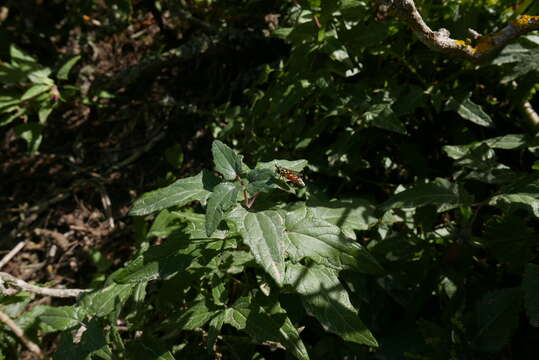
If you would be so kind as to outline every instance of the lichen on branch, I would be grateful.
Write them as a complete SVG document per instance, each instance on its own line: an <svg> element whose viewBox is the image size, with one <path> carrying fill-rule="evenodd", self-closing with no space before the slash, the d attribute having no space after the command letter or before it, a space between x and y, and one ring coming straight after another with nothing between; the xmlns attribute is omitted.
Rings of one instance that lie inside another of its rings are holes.
<svg viewBox="0 0 539 360"><path fill-rule="evenodd" d="M421 41L431 49L475 62L481 62L520 36L534 30L539 29L539 16L522 15L511 22L501 30L487 35L480 35L470 29L472 38L463 40L453 39L449 31L443 28L434 32L425 22L417 9L413 0L378 0L376 3L377 11L376 16L378 20L383 20L388 17L395 16L406 23Z"/></svg>

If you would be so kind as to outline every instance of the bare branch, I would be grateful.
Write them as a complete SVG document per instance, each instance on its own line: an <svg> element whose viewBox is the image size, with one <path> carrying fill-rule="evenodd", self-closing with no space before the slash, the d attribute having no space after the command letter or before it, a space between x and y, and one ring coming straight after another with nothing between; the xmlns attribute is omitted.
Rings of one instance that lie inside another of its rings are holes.
<svg viewBox="0 0 539 360"><path fill-rule="evenodd" d="M26 245L26 243L25 241L21 241L7 254L0 260L0 269L4 266Z"/></svg>
<svg viewBox="0 0 539 360"><path fill-rule="evenodd" d="M0 282L4 282L10 285L19 289L37 294L49 296L54 297L60 297L64 298L71 297L78 297L82 293L91 291L92 290L80 289L58 289L42 287L32 285L9 274L4 272L0 272Z"/></svg>
<svg viewBox="0 0 539 360"><path fill-rule="evenodd" d="M43 354L39 346L33 342L26 336L21 328L7 315L0 310L0 321L4 323L8 327L10 328L12 332L16 335L27 348L34 353L41 359L43 358Z"/></svg>
<svg viewBox="0 0 539 360"><path fill-rule="evenodd" d="M539 29L539 16L523 15L516 19L499 31L490 34L482 35L474 32L471 39L460 40L451 38L448 30L443 28L435 32L425 23L415 5L414 0L378 0L377 19L382 20L392 15L396 16L407 23L412 30L425 45L437 51L449 54L475 62L479 62L487 58L520 36L534 30Z"/></svg>

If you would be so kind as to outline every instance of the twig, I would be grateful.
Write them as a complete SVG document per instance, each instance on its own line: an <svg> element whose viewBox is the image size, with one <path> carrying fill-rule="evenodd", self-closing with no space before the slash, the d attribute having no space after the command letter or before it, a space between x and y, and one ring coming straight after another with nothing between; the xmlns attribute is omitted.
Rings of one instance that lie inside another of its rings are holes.
<svg viewBox="0 0 539 360"><path fill-rule="evenodd" d="M86 289L60 289L41 287L32 285L9 274L4 272L0 272L0 282L4 282L12 286L20 289L26 291L46 296L66 298L69 297L78 297L80 294L91 291Z"/></svg>
<svg viewBox="0 0 539 360"><path fill-rule="evenodd" d="M209 32L216 32L216 28L210 24L207 23L195 17L188 11L182 9L178 3L173 1L169 3L170 9L173 14L183 18L184 19L205 30Z"/></svg>
<svg viewBox="0 0 539 360"><path fill-rule="evenodd" d="M4 266L26 245L26 241L21 241L7 254L0 260L0 270Z"/></svg>
<svg viewBox="0 0 539 360"><path fill-rule="evenodd" d="M524 15L519 17L499 31L485 35L481 35L475 32L471 39L462 40L452 39L450 33L447 29L442 28L437 31L433 31L424 21L416 7L413 0L379 0L377 3L377 20L383 20L389 16L394 15L406 22L413 32L418 36L419 40L432 49L466 59L475 62L480 62L496 52L518 37L531 31L539 29L539 16L534 16Z"/></svg>
<svg viewBox="0 0 539 360"><path fill-rule="evenodd" d="M34 233L39 236L43 236L43 235L51 237L56 243L58 245L65 251L66 250L70 247L70 244L65 235L62 234L56 231L51 230L47 229L36 228L35 230L34 228Z"/></svg>
<svg viewBox="0 0 539 360"><path fill-rule="evenodd" d="M158 142L165 137L165 132L161 132L149 140L145 145L138 149L131 155L127 158L120 162L112 166L106 173L110 173L119 169L135 161L146 152L147 152Z"/></svg>
<svg viewBox="0 0 539 360"><path fill-rule="evenodd" d="M114 90L129 86L141 81L140 79L144 76L156 73L165 67L184 62L190 61L206 53L215 48L223 36L220 37L216 35L213 36L201 35L178 47L167 51L157 56L150 56L144 59L137 64L120 72L112 77L105 86L111 90Z"/></svg>
<svg viewBox="0 0 539 360"><path fill-rule="evenodd" d="M4 312L0 311L0 321L10 328L12 332L16 335L27 348L34 353L41 359L45 358L39 346L33 342L26 336L21 328L7 315Z"/></svg>

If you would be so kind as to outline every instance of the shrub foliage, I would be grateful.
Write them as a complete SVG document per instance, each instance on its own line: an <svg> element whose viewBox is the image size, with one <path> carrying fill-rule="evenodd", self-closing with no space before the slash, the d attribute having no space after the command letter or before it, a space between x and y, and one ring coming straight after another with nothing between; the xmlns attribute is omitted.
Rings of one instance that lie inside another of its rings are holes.
<svg viewBox="0 0 539 360"><path fill-rule="evenodd" d="M181 179L161 178L160 185L135 200L129 214L135 217L137 250L131 259L71 305L34 307L16 320L34 336L55 332L61 333L55 359L161 359L200 358L249 359L278 358L451 359L532 358L539 324L539 265L537 235L539 211L538 142L532 109L537 107L539 37L534 32L521 37L478 65L428 49L399 19L376 19L373 2L355 0L327 1L308 0L270 4L208 0L180 8L171 1L158 1L151 11L180 17L193 25L181 46L159 51L127 70L114 75L113 80L131 90L156 69L188 68L197 58L216 73L195 73L206 82L203 88L186 74L185 97L171 91L172 109L192 122L202 121L211 141L198 149L207 164L184 169ZM51 70L12 45L10 62L2 63L1 127L13 126L20 116L37 116L36 120L14 125L16 130L37 152L47 117L53 110ZM447 27L455 37L466 39L468 27L487 34L498 30L517 15L537 12L537 4L527 0L518 7L508 7L506 2L453 0L442 2L415 1L421 14L432 28ZM116 19L101 8L109 32L126 25L146 8L129 1L114 1ZM118 86L103 81L90 90L85 102L115 91ZM71 57L56 73L57 80L66 82L81 57ZM239 71L220 72L218 64L231 64L224 56L240 56ZM170 147L162 156L182 167L183 157Z"/></svg>

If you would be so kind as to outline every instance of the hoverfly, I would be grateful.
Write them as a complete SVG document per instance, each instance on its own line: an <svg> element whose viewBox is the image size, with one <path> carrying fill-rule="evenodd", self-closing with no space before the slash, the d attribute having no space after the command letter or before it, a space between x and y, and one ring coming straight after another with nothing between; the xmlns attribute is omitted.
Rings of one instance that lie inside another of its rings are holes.
<svg viewBox="0 0 539 360"><path fill-rule="evenodd" d="M302 174L299 173L295 171L279 167L279 166L275 165L277 173L291 182L296 185L301 186L305 186L305 184L302 178Z"/></svg>

